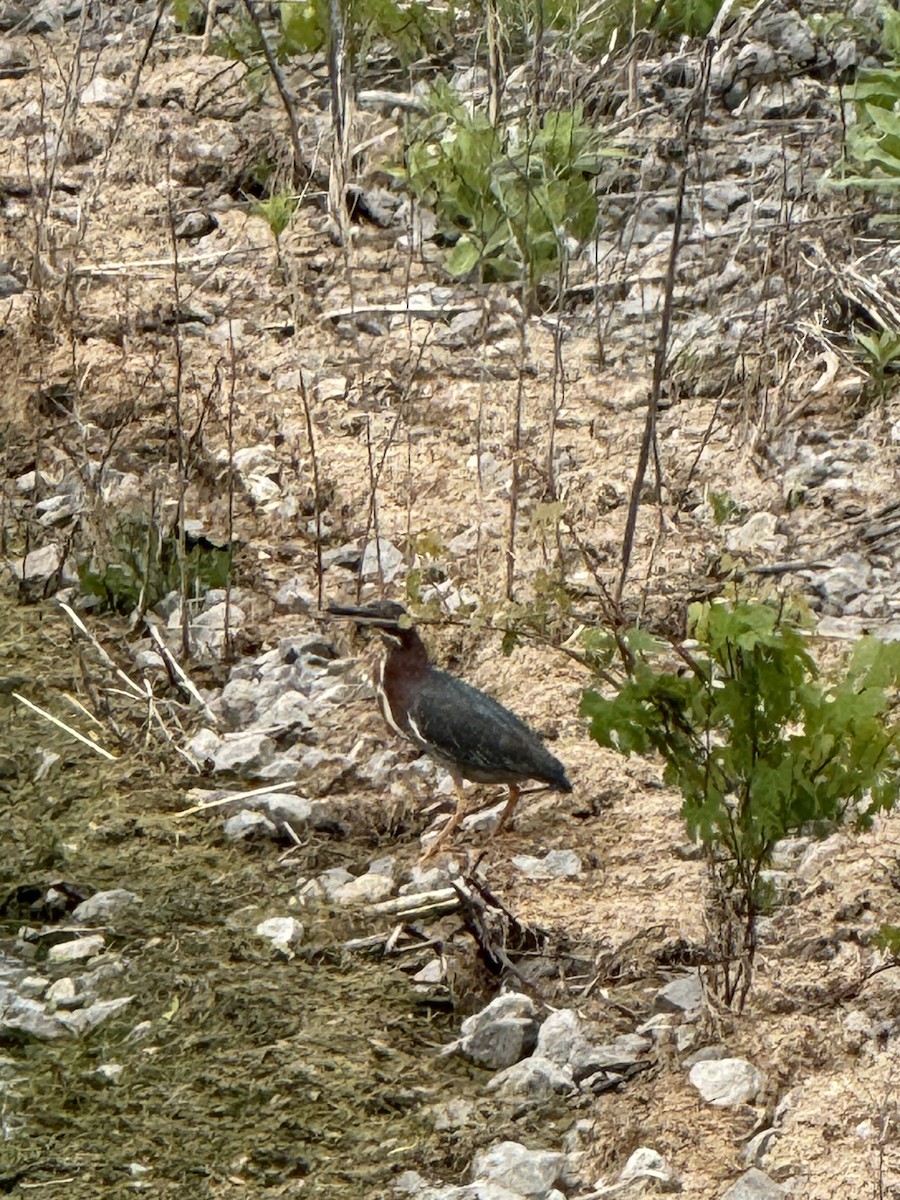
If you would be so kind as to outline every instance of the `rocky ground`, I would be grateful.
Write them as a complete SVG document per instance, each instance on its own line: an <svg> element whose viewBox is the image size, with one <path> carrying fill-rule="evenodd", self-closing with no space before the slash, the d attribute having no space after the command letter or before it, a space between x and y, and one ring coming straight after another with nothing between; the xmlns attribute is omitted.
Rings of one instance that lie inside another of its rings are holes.
<svg viewBox="0 0 900 1200"><path fill-rule="evenodd" d="M664 394L622 603L627 619L679 633L689 601L722 592L729 577L762 594L802 595L818 623L814 646L827 666L860 631L897 632L896 412L867 375L853 328L895 328L896 254L871 199L828 187L843 135L835 84L876 49L876 14L860 6L831 25L771 3L727 23L713 49L642 44L601 68L547 56L550 78L611 129L624 154L603 179L600 236L571 263L557 311L526 313L515 289L450 280L426 214L414 211L385 168L400 157L404 104L384 92L377 54L359 71L352 183L378 218L351 223L343 246L327 209L331 133L325 67L315 58L288 70L308 179L302 202L278 240L252 200L268 170L288 181L286 115L265 74L214 54L153 4L92 6L0 4L0 340L4 562L1 798L11 843L4 857L0 993L1 1186L13 1196L38 1186L80 1195L251 1196L620 1197L679 1190L697 1199L900 1195L895 1093L898 978L872 940L878 925L897 920L897 818L860 837L845 833L782 844L775 865L782 902L763 923L755 984L743 1014L724 1012L702 988L706 874L654 762L621 760L589 743L577 706L591 675L565 651L610 614L664 303L686 116L703 97L699 134L692 133ZM514 828L490 842L492 795L433 869L415 866L439 810L453 803L447 777L383 730L368 679L374 648L318 614L323 601L379 595L409 601L437 660L502 699L542 732L574 781L574 793L526 798ZM178 560L166 535L181 514L204 594L182 603ZM450 73L461 92L483 85L461 60ZM87 738L85 745L24 704L29 700Z"/></svg>

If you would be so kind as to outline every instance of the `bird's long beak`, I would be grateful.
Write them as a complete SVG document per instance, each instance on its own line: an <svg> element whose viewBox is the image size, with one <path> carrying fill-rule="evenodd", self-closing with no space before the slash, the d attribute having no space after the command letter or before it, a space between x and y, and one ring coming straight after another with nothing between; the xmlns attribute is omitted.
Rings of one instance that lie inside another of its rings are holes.
<svg viewBox="0 0 900 1200"><path fill-rule="evenodd" d="M323 611L325 615L349 618L360 624L385 623L386 619L383 614L371 608L329 604Z"/></svg>

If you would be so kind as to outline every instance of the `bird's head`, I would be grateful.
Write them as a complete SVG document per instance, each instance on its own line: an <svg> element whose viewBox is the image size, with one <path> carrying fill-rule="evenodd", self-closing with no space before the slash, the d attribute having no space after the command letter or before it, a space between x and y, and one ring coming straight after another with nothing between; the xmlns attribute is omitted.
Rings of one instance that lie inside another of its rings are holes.
<svg viewBox="0 0 900 1200"><path fill-rule="evenodd" d="M401 604L387 600L378 600L366 606L347 606L332 604L328 605L325 611L332 616L352 619L359 626L375 629L390 645L403 646L409 637L414 636L412 621Z"/></svg>

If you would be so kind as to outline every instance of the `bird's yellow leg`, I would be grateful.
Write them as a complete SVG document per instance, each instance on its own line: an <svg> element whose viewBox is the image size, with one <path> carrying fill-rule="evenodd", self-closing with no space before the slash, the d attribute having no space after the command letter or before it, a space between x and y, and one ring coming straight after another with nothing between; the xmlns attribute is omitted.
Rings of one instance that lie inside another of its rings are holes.
<svg viewBox="0 0 900 1200"><path fill-rule="evenodd" d="M452 834L466 815L468 806L468 799L463 789L461 778L454 780L457 799L457 806L450 819L441 830L436 839L424 854L419 859L420 864L433 857L442 845Z"/></svg>
<svg viewBox="0 0 900 1200"><path fill-rule="evenodd" d="M520 789L514 784L509 784L509 796L507 802L492 836L495 836L500 833L506 823L511 817L518 801L520 793Z"/></svg>

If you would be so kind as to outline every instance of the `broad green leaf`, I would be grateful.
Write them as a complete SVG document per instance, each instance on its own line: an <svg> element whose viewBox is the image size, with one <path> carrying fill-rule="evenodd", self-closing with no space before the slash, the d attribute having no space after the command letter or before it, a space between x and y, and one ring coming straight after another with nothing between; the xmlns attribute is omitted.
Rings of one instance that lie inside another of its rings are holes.
<svg viewBox="0 0 900 1200"><path fill-rule="evenodd" d="M481 256L480 250L470 237L464 235L458 241L447 259L446 264L448 271L458 279L468 275L479 263Z"/></svg>

